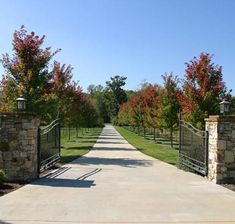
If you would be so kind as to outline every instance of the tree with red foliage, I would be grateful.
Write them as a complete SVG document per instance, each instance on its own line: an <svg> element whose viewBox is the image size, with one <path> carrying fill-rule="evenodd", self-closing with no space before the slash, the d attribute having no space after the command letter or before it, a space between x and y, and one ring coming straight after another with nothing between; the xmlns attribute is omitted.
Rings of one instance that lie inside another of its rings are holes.
<svg viewBox="0 0 235 224"><path fill-rule="evenodd" d="M138 93L138 94L131 98L130 103L130 105L132 109L133 116L135 127L139 128L138 129L138 134L140 134L140 129L141 127L144 128L144 136L145 134L145 128L146 128L148 123L147 122L147 117L148 107L146 99L147 99L143 91L142 91Z"/></svg>
<svg viewBox="0 0 235 224"><path fill-rule="evenodd" d="M52 73L51 71L52 76L50 80L49 79L48 87L43 95L44 102L47 106L46 107L48 108L47 112L47 116L49 116L49 120L51 120L60 117L61 121L65 119L69 110L69 109L72 105L73 98L75 97L82 92L80 86L76 83L72 81L72 69L73 69L70 65L68 66L64 65L66 64L60 65L62 64L56 61L54 63Z"/></svg>
<svg viewBox="0 0 235 224"><path fill-rule="evenodd" d="M204 118L209 115L218 114L219 112L219 102L221 98L227 95L227 90L223 81L222 72L222 67L218 65L214 65L212 62L212 56L206 53L201 53L199 58L194 57L194 59L188 63L186 63L185 80L183 86L183 92L179 96L180 101L184 118L186 119L199 128L204 128Z"/></svg>
<svg viewBox="0 0 235 224"><path fill-rule="evenodd" d="M144 134L145 136L145 131L147 127L151 127L155 128L158 127L159 121L158 113L159 105L159 101L160 87L156 85L150 85L149 83L149 86L139 91L137 94L130 98L128 102L121 105L120 110L118 116L118 120L119 124L124 125L129 125L133 127L138 128L138 133L140 133L140 128L144 128Z"/></svg>
<svg viewBox="0 0 235 224"><path fill-rule="evenodd" d="M32 31L29 35L23 26L19 31L15 31L13 39L13 58L11 59L8 54L3 55L1 62L6 71L6 75L2 79L1 83L3 90L3 95L1 98L0 107L0 111L7 111L14 110L16 98L22 94L27 100L27 109L32 112L36 112L41 117L42 123L48 122L56 118L60 118L62 122L69 124L91 126L96 123L97 115L95 108L92 102L82 91L78 83L72 81L72 66L67 66L58 62L54 62L52 71L49 71L49 63L51 59L59 50L51 52L50 48L42 49L42 45L46 36L38 37Z"/></svg>
<svg viewBox="0 0 235 224"><path fill-rule="evenodd" d="M23 25L19 31L15 31L13 37L13 49L14 53L12 59L8 54L4 54L2 59L0 60L6 72L2 79L1 84L3 87L3 102L0 107L0 110L11 110L15 108L15 101L18 96L22 95L26 98L27 102L27 107L29 111L36 112L42 115L45 110L42 97L45 91L48 87L49 80L51 79L51 74L48 69L48 66L51 59L59 50L54 51L56 52L51 52L50 48L41 49L45 36L40 37L36 36L34 32L28 34Z"/></svg>
<svg viewBox="0 0 235 224"><path fill-rule="evenodd" d="M156 84L154 85L149 84L146 88L142 93L145 101L146 103L146 112L147 126L153 128L154 132L154 141L156 138L156 129L160 127L161 125L161 121L160 114L159 109L160 111L160 98L162 90L162 88Z"/></svg>

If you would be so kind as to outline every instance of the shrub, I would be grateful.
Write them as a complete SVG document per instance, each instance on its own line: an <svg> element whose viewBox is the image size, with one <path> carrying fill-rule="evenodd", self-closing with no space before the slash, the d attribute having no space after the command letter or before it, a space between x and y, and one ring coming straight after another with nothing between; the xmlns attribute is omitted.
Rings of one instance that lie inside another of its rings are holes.
<svg viewBox="0 0 235 224"><path fill-rule="evenodd" d="M4 171L0 169L0 184L2 184L6 179L6 175Z"/></svg>

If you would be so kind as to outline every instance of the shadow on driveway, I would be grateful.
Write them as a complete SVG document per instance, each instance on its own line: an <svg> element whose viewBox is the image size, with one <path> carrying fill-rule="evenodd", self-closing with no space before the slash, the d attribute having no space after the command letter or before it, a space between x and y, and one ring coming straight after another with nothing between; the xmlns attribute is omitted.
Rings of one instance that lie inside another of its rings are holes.
<svg viewBox="0 0 235 224"><path fill-rule="evenodd" d="M0 223L3 224L12 224L12 223L1 220L0 219Z"/></svg>
<svg viewBox="0 0 235 224"><path fill-rule="evenodd" d="M97 168L86 173L78 177L73 179L65 178L59 178L59 176L65 173L71 169L71 167L62 167L52 173L50 173L44 177L31 183L33 185L49 186L54 187L62 187L81 188L89 188L95 186L94 180L87 180L85 179L100 172L101 172L102 169Z"/></svg>
<svg viewBox="0 0 235 224"><path fill-rule="evenodd" d="M84 180L70 179L56 178L52 179L48 178L43 178L39 180L31 183L31 185L51 186L52 187L62 187L79 188L89 188L96 185L93 180Z"/></svg>
<svg viewBox="0 0 235 224"><path fill-rule="evenodd" d="M114 142L110 141L102 141L98 140L96 143L105 144L129 144L127 142L123 142L115 141L116 142L112 141Z"/></svg>
<svg viewBox="0 0 235 224"><path fill-rule="evenodd" d="M92 157L88 157L84 156L80 158L71 162L72 164L87 165L114 165L131 168L135 168L139 166L146 167L152 166L152 161L148 160L140 160L125 158L110 158ZM120 150L119 148L118 150Z"/></svg>
<svg viewBox="0 0 235 224"><path fill-rule="evenodd" d="M136 151L136 149L129 148L113 147L112 148L108 146L107 147L103 146L96 146L92 148L92 151L100 151L98 150L103 151L111 151L109 152L116 151L125 151L123 152L128 151ZM108 143L111 144L113 143Z"/></svg>

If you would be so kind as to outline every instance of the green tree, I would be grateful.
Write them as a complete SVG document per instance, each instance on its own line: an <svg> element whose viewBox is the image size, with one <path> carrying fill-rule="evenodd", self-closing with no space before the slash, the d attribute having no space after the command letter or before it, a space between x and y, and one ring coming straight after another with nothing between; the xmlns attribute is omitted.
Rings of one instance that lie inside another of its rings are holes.
<svg viewBox="0 0 235 224"><path fill-rule="evenodd" d="M108 107L111 118L112 117L118 116L117 115L121 104L126 102L127 100L127 95L125 91L122 87L125 86L126 81L127 77L117 75L117 76L112 77L110 78L111 80L106 82L106 91L105 95L109 108Z"/></svg>
<svg viewBox="0 0 235 224"><path fill-rule="evenodd" d="M89 94L94 102L94 104L96 108L98 114L98 118L100 121L101 122L109 123L110 121L110 117L108 107L107 97L105 97L105 90L103 86L102 85L98 85L96 86L92 84L90 85L89 85L87 90Z"/></svg>
<svg viewBox="0 0 235 224"><path fill-rule="evenodd" d="M180 104L178 100L178 95L180 91L178 85L179 81L177 77L174 77L172 73L170 75L166 74L162 77L164 81L164 87L162 91L160 103L160 116L163 122L163 126L170 131L170 135L171 147L173 147L173 134L174 128L178 126L178 115L180 107Z"/></svg>

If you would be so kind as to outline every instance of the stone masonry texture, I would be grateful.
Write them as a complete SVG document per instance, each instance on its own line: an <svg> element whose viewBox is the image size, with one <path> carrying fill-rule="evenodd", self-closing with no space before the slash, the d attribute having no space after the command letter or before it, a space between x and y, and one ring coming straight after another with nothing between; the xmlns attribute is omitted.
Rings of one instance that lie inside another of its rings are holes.
<svg viewBox="0 0 235 224"><path fill-rule="evenodd" d="M235 181L235 116L211 116L206 119L206 129L209 133L208 148L209 153L208 164L208 178L212 181L216 183L230 183Z"/></svg>
<svg viewBox="0 0 235 224"><path fill-rule="evenodd" d="M38 129L40 122L39 118L35 114L31 113L23 112L17 112L13 113L1 113L0 116L0 169L3 169L6 173L8 181L29 181L34 179L38 177L38 154L37 143Z"/></svg>

